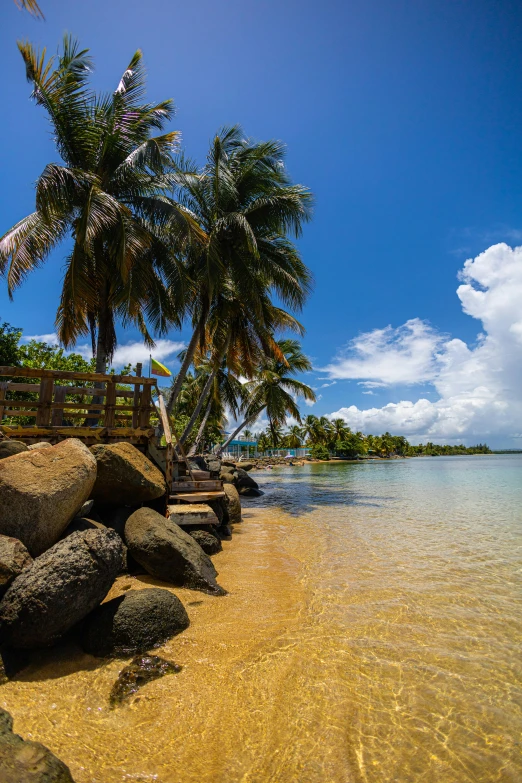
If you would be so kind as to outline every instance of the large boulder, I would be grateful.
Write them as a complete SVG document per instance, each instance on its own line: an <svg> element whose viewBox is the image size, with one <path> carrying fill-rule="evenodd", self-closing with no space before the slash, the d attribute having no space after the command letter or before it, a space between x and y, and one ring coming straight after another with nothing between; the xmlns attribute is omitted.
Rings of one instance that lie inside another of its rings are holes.
<svg viewBox="0 0 522 783"><path fill-rule="evenodd" d="M221 470L219 477L224 483L234 484L235 478L232 468L225 468Z"/></svg>
<svg viewBox="0 0 522 783"><path fill-rule="evenodd" d="M0 459L4 459L23 452L28 451L28 447L24 442L20 441L5 439L0 442Z"/></svg>
<svg viewBox="0 0 522 783"><path fill-rule="evenodd" d="M52 644L96 607L105 597L121 568L123 544L120 538L113 530L88 530L74 533L58 543L39 557L14 580L0 603L0 643L14 648L35 648Z"/></svg>
<svg viewBox="0 0 522 783"><path fill-rule="evenodd" d="M91 447L91 451L97 461L97 476L92 495L97 505L104 506L112 506L139 505L153 500L160 497L166 493L166 485L164 477L160 470L134 446L126 442L111 444L98 444Z"/></svg>
<svg viewBox="0 0 522 783"><path fill-rule="evenodd" d="M22 541L33 557L38 556L56 542L83 504L90 496L96 476L96 461L85 445L77 439L68 439L52 447L36 450L27 450L0 462L0 534L14 537Z"/></svg>
<svg viewBox="0 0 522 783"><path fill-rule="evenodd" d="M141 508L134 512L127 521L125 528L125 538L130 553L135 560L143 566L150 575L173 584L199 590L221 596L226 593L216 582L217 573L210 559L192 537L186 533L175 523L149 508Z"/></svg>
<svg viewBox="0 0 522 783"><path fill-rule="evenodd" d="M226 483L222 486L225 493L225 502L228 514L228 524L237 524L241 522L241 505L239 495L237 489L233 484Z"/></svg>
<svg viewBox="0 0 522 783"><path fill-rule="evenodd" d="M5 783L74 783L69 768L42 744L28 740L24 741L21 737L13 732L13 719L9 713L0 708L0 782Z"/></svg>
<svg viewBox="0 0 522 783"><path fill-rule="evenodd" d="M258 489L258 485L256 481L242 468L237 467L234 474L236 479L235 483L238 490L244 488L251 488Z"/></svg>
<svg viewBox="0 0 522 783"><path fill-rule="evenodd" d="M100 657L117 656L126 656L144 652L158 646L187 628L190 622L184 606L176 596L167 590L157 588L130 591L101 605L87 618L82 635L82 647L86 652Z"/></svg>
<svg viewBox="0 0 522 783"><path fill-rule="evenodd" d="M34 561L25 546L17 539L0 535L0 596L4 593L7 588L22 571Z"/></svg>
<svg viewBox="0 0 522 783"><path fill-rule="evenodd" d="M46 441L41 441L36 443L35 443L28 446L28 450L36 450L44 448L52 448L52 444Z"/></svg>
<svg viewBox="0 0 522 783"><path fill-rule="evenodd" d="M222 551L222 547L220 539L208 531L202 530L190 530L189 534L199 545L205 553L210 556Z"/></svg>

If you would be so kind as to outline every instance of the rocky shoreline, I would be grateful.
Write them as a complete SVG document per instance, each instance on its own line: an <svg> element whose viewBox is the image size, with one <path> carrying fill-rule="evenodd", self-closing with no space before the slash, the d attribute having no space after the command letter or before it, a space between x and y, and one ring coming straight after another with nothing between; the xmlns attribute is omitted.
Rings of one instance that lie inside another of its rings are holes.
<svg viewBox="0 0 522 783"><path fill-rule="evenodd" d="M165 508L167 489L162 472L134 446L125 442L87 447L78 439L67 439L54 446L44 442L30 446L6 438L0 441L0 650L7 679L17 674L35 651L72 641L88 654L101 658L139 656L128 666L122 683L115 683L111 704L151 679L177 670L175 666L149 653L190 626L189 616L181 601L168 589L177 586L221 597L227 593L219 584L211 556L222 550L221 540L231 538L233 526L241 523L240 495L254 497L262 493L249 472L253 466L197 456L191 467L205 468L224 482L225 497L208 503L215 515L215 525L182 526L187 506L178 505L167 518ZM73 780L68 769L46 749L34 743L27 743L12 733L12 720L7 713L0 715L0 780L10 783L67 783ZM145 574L159 581L159 586L129 592L105 601L118 576ZM39 759L28 766L21 758Z"/></svg>

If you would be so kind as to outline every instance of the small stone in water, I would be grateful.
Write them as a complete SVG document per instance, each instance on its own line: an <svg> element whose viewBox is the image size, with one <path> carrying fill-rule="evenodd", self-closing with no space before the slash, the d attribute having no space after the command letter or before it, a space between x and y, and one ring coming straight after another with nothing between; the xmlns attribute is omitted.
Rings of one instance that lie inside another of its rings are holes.
<svg viewBox="0 0 522 783"><path fill-rule="evenodd" d="M122 670L111 691L110 700L111 707L116 707L136 693L138 689L150 681L160 678L167 674L180 672L182 668L181 666L163 659L158 656L150 656L143 655L135 657L129 665Z"/></svg>

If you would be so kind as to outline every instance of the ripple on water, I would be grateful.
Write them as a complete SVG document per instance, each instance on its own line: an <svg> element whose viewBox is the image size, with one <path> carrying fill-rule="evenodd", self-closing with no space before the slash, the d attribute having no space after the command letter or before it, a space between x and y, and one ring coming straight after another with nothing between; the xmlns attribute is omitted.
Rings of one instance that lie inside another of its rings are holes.
<svg viewBox="0 0 522 783"><path fill-rule="evenodd" d="M129 703L111 711L107 700L112 685L128 661L100 662L72 648L44 652L0 691L0 703L14 714L16 731L45 743L70 765L77 783L156 780L162 783L478 783L521 783L522 669L520 656L522 584L522 458L482 457L285 468L259 476L266 493L260 502L246 504L245 522L214 560L229 596L218 598L176 589L187 607L192 627L154 653L183 665L181 673L146 683ZM119 580L110 595L149 586L154 581L145 577Z"/></svg>

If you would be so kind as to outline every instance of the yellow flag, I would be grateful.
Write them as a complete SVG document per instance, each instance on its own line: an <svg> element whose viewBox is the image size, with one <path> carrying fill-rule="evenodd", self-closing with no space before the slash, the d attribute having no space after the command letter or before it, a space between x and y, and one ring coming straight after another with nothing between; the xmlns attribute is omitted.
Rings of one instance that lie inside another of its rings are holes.
<svg viewBox="0 0 522 783"><path fill-rule="evenodd" d="M168 377L172 375L172 373L165 366L155 359L151 358L151 374L164 377Z"/></svg>

